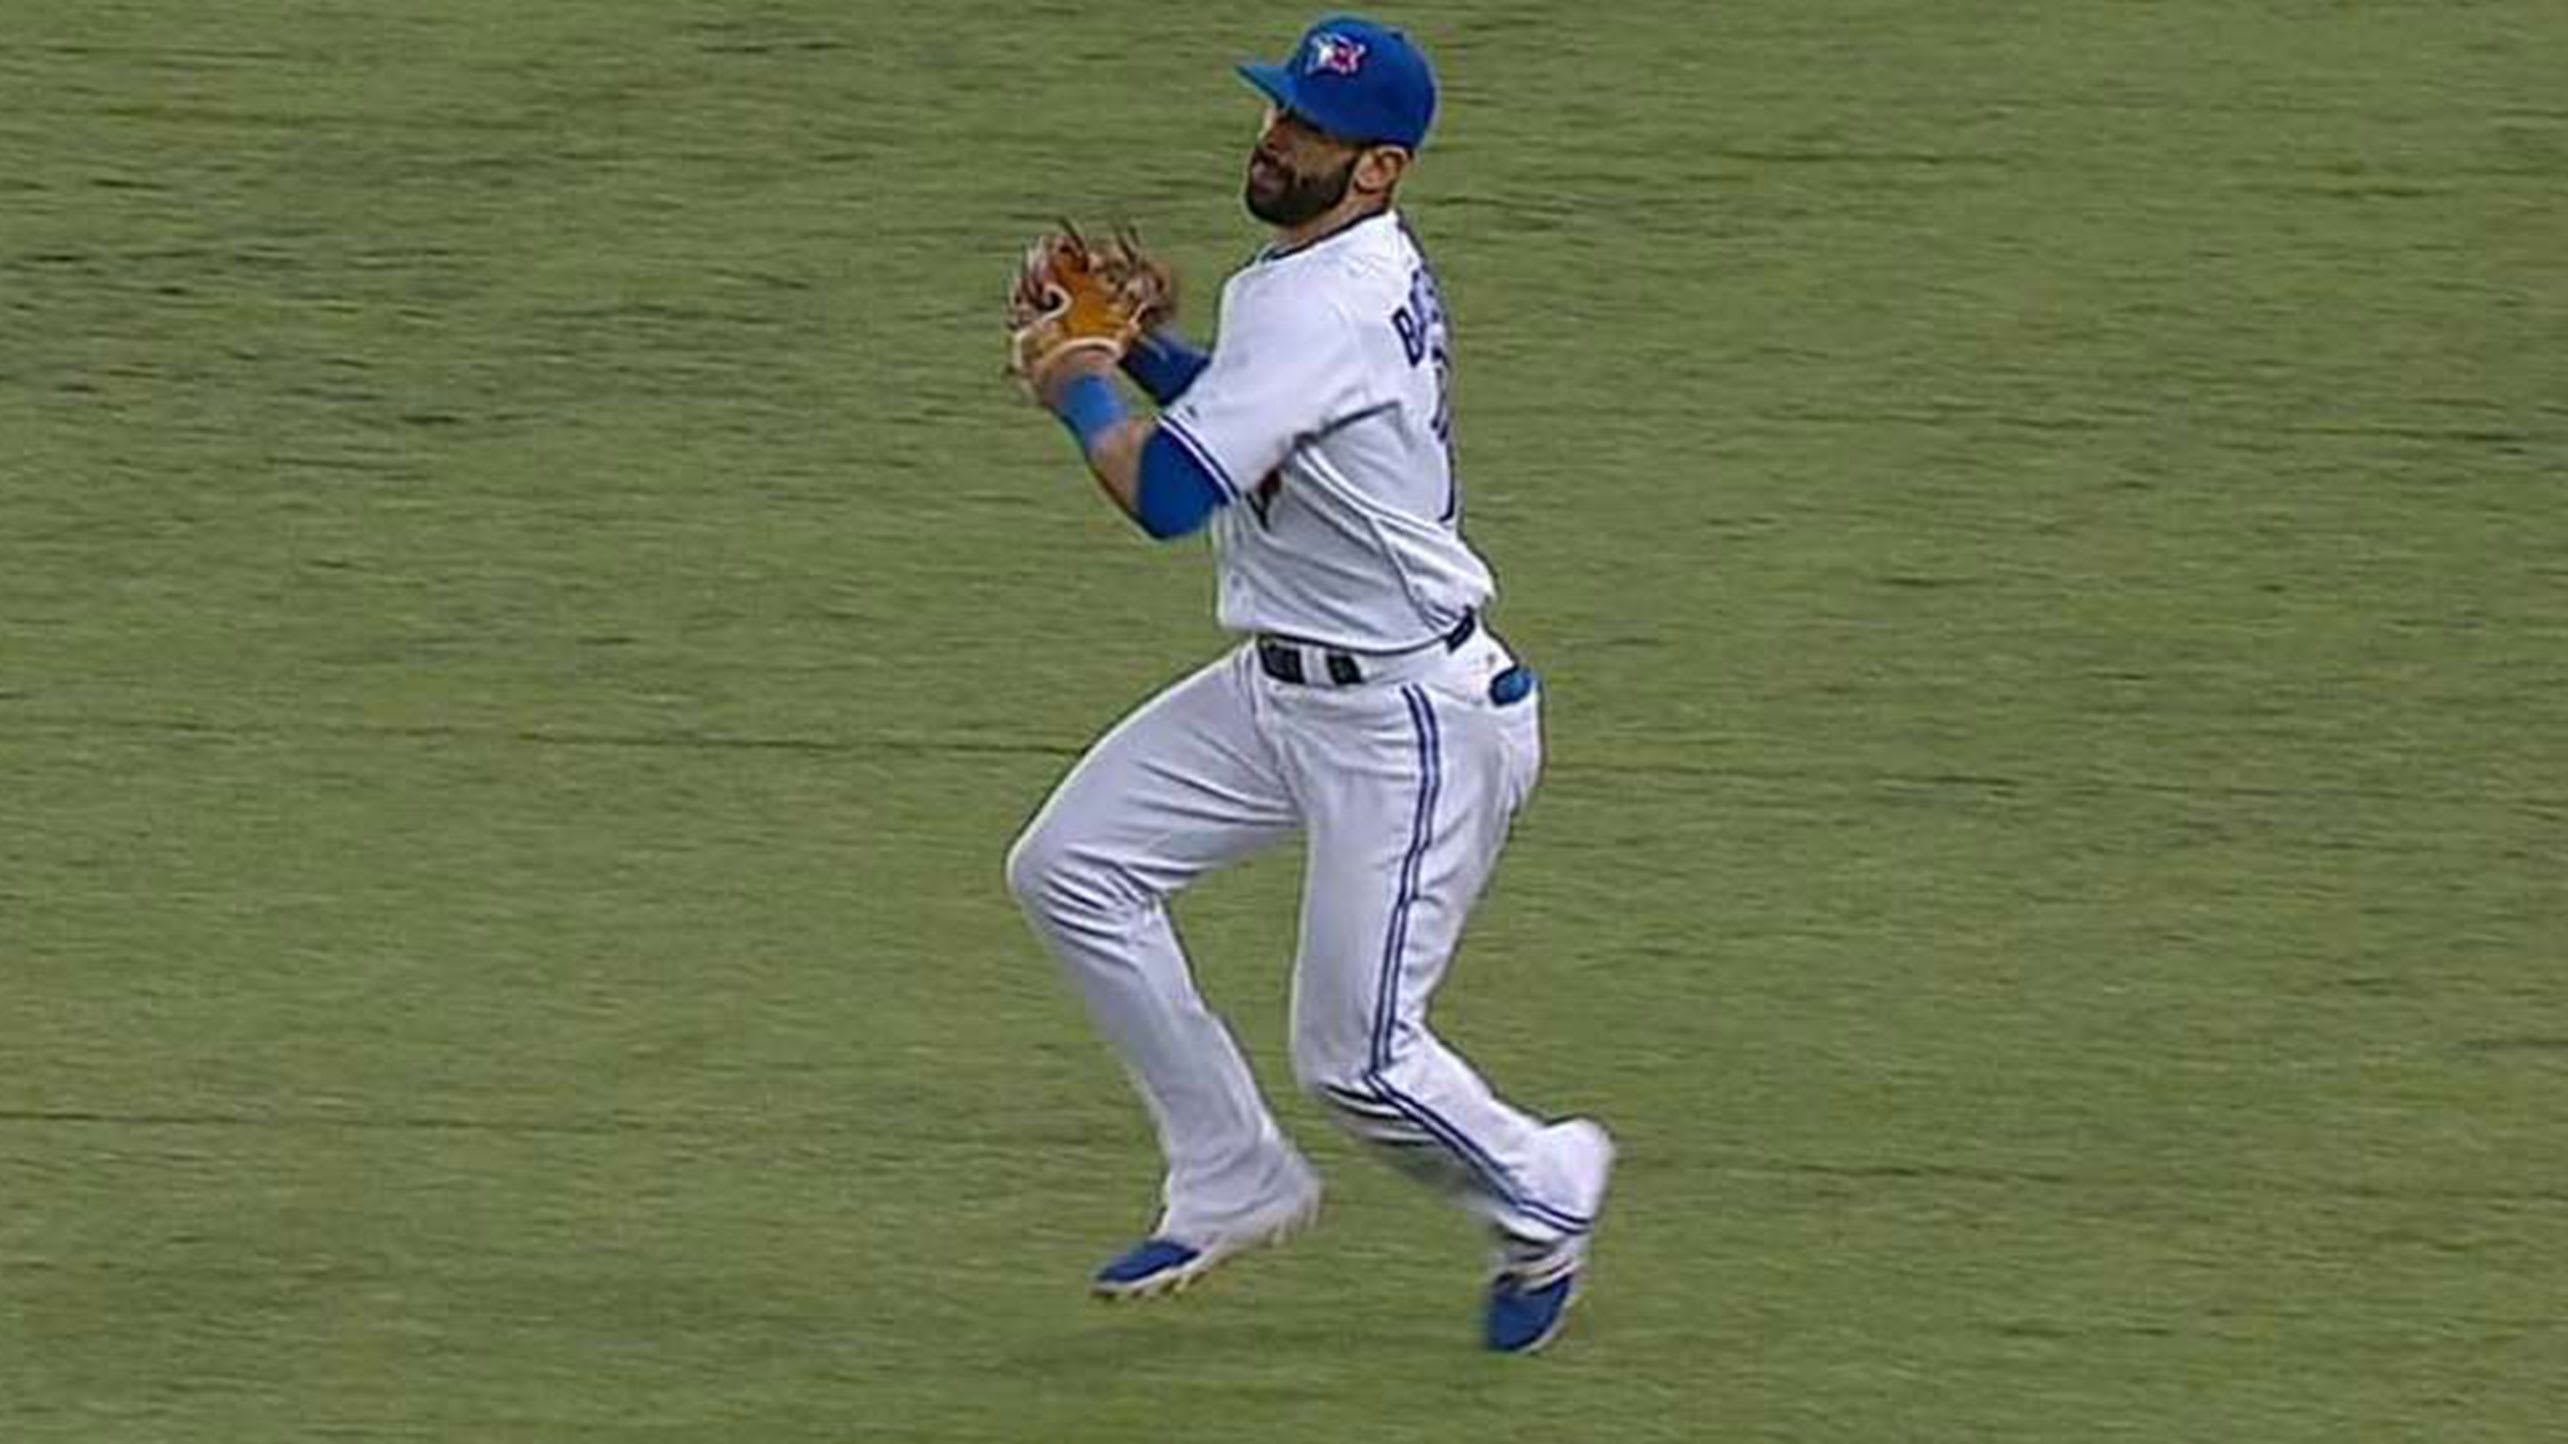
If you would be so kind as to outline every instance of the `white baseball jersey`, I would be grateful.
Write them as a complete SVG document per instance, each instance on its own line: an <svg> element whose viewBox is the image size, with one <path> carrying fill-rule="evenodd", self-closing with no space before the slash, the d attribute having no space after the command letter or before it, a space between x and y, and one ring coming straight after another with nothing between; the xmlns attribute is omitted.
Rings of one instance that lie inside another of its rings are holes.
<svg viewBox="0 0 2568 1444"><path fill-rule="evenodd" d="M1263 255L1225 283L1217 344L1207 368L1161 417L1161 426L1223 485L1229 501L1211 525L1219 563L1219 621L1228 630L1276 634L1360 652L1402 652L1440 638L1494 595L1492 573L1459 532L1460 499L1451 457L1450 348L1444 308L1431 270L1398 214L1386 212L1292 252Z"/></svg>

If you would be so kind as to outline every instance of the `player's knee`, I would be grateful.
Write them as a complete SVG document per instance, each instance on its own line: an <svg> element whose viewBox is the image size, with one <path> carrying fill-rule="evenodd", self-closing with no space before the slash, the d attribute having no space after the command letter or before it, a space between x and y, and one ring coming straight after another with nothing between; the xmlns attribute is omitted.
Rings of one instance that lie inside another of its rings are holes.
<svg viewBox="0 0 2568 1444"><path fill-rule="evenodd" d="M1108 873L1074 837L1040 819L1017 838L1007 856L1005 875L1010 892L1025 910L1045 912L1092 909L1108 906L1114 890Z"/></svg>
<svg viewBox="0 0 2568 1444"><path fill-rule="evenodd" d="M1060 880L1068 866L1067 851L1050 831L1039 822L1026 828L1013 842L1006 857L1005 876L1008 888L1021 907L1035 910L1059 890Z"/></svg>

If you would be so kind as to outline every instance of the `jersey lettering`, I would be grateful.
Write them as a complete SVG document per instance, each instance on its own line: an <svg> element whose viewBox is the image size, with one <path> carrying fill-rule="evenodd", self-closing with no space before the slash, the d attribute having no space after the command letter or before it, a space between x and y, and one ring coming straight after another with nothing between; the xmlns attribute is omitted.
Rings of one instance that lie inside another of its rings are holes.
<svg viewBox="0 0 2568 1444"><path fill-rule="evenodd" d="M1451 404L1452 367L1447 316L1438 286L1431 271L1422 265L1413 269L1408 297L1392 314L1391 323L1402 343L1404 357L1413 368L1424 362L1433 362L1437 401L1429 427L1444 446L1448 469L1448 496L1439 521L1453 521L1459 514L1459 492Z"/></svg>
<svg viewBox="0 0 2568 1444"><path fill-rule="evenodd" d="M1403 305L1394 310L1391 321L1403 344L1404 356L1413 368L1430 355L1445 350L1447 327L1446 315L1438 288L1431 272L1422 265L1412 271L1409 295Z"/></svg>

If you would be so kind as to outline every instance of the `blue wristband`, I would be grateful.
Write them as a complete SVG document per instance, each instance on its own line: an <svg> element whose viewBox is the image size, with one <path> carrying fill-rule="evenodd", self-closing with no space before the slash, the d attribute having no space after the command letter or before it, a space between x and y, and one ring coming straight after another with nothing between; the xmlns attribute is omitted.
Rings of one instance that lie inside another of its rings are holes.
<svg viewBox="0 0 2568 1444"><path fill-rule="evenodd" d="M1085 452L1092 449L1100 438L1126 419L1127 411L1112 382L1102 375L1085 375L1071 382L1062 393L1056 413Z"/></svg>

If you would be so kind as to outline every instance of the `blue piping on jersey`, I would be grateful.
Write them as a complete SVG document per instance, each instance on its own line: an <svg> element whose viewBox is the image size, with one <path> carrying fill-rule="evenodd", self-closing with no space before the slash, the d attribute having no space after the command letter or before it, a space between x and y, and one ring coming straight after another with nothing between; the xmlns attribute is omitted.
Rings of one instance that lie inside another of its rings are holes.
<svg viewBox="0 0 2568 1444"><path fill-rule="evenodd" d="M1222 467L1217 458L1174 417L1163 414L1158 420L1157 433L1168 436L1181 447L1200 469L1214 481L1226 500L1235 501L1240 498L1240 490Z"/></svg>
<svg viewBox="0 0 2568 1444"><path fill-rule="evenodd" d="M1401 403L1395 400L1378 403L1329 422L1296 442L1297 447L1319 441L1360 422L1399 409Z"/></svg>

